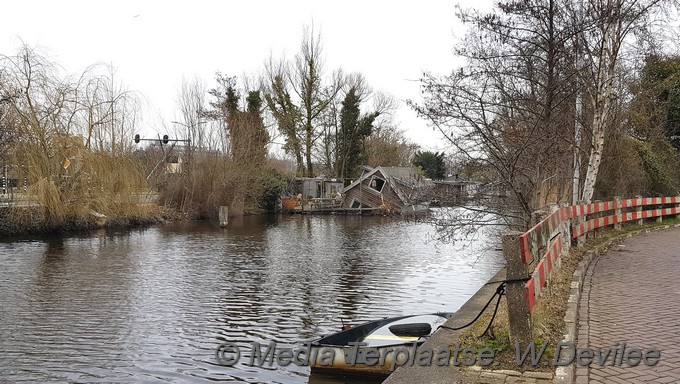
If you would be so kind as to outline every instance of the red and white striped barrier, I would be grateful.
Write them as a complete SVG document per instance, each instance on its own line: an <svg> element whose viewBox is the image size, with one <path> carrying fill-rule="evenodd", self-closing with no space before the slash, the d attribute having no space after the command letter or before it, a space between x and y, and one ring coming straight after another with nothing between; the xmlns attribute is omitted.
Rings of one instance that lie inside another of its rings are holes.
<svg viewBox="0 0 680 384"><path fill-rule="evenodd" d="M523 262L528 266L536 262L535 268L526 284L527 298L530 312L533 310L543 288L546 284L551 272L560 264L561 258L566 250L563 242L578 238L595 229L625 222L664 216L675 216L680 215L680 195L670 197L638 198L576 205L560 208L520 236L520 252ZM588 215L607 213L614 210L614 214L585 220ZM570 239L563 239L563 231L566 227L571 229ZM581 217L585 218L579 223L571 224L569 220ZM651 209L643 209L647 206L658 206ZM545 250L539 259L540 250ZM632 211L622 212L624 210L636 209Z"/></svg>
<svg viewBox="0 0 680 384"><path fill-rule="evenodd" d="M554 268L560 265L561 260L560 258L564 251L561 234L558 234L556 239L552 244L538 263L530 279L526 284L527 292L527 298L529 305L529 310L532 311L541 291L546 284L548 277Z"/></svg>

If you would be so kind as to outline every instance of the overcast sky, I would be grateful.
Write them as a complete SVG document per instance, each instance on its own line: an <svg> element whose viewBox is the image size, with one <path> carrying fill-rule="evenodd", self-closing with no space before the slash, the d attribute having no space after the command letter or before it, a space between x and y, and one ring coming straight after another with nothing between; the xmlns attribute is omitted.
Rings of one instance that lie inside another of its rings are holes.
<svg viewBox="0 0 680 384"><path fill-rule="evenodd" d="M144 130L148 133L164 130L162 125L176 119L175 102L182 79L203 78L211 88L217 71L229 75L258 74L268 57L291 57L299 50L303 25L312 23L322 35L326 70L341 68L346 72L360 71L374 89L390 93L399 100L420 99L419 78L424 70L445 74L461 63L452 53L453 42L464 33L454 15L455 5L490 8L491 0L397 2L391 1L252 1L182 1L162 2L137 0L108 2L86 1L40 1L22 0L3 4L3 20L0 24L0 54L14 55L22 42L41 50L71 73L79 72L89 65L100 62L114 65L117 77L129 88L142 94L148 103ZM396 117L409 138L428 149L445 149L443 140L403 103Z"/></svg>

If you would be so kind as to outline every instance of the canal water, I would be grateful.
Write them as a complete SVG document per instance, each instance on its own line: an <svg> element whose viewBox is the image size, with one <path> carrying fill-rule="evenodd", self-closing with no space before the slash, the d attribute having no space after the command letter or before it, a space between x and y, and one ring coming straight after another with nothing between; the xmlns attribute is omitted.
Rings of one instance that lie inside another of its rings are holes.
<svg viewBox="0 0 680 384"><path fill-rule="evenodd" d="M285 347L341 329L341 321L354 324L387 316L455 311L504 264L495 239L481 229L475 240L443 245L433 240L435 230L430 225L380 217L298 216L247 217L233 220L225 230L210 222L176 223L131 230L101 230L84 234L7 240L0 243L0 382L97 382L176 383L241 382L310 383L310 368L296 365L251 367L246 358L232 367L218 366L214 351L222 343L229 342L248 349L255 341Z"/></svg>

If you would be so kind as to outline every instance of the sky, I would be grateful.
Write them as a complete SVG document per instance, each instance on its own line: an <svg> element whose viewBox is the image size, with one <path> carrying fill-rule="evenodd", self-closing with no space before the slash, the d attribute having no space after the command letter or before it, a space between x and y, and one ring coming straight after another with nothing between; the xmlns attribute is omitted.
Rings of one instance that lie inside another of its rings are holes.
<svg viewBox="0 0 680 384"><path fill-rule="evenodd" d="M176 100L183 79L203 79L209 88L213 86L216 72L236 76L260 74L268 58L293 57L299 48L305 25L312 25L321 33L326 72L341 68L345 72L361 72L374 90L391 94L402 103L394 118L410 139L428 150L443 150L447 148L445 140L402 102L406 99L421 101L419 79L424 71L444 75L464 63L452 53L455 40L464 36L464 29L455 16L455 5L490 9L491 0L466 0L454 1L430 0L418 2L370 1L343 0L339 2L286 0L282 1L161 1L123 0L113 2L83 1L42 1L22 0L3 5L3 21L0 25L0 54L14 55L22 44L38 49L64 68L67 73L78 73L94 63L111 64L116 70L115 75L130 90L138 92L145 102L143 134L162 133L179 115L176 111Z"/></svg>

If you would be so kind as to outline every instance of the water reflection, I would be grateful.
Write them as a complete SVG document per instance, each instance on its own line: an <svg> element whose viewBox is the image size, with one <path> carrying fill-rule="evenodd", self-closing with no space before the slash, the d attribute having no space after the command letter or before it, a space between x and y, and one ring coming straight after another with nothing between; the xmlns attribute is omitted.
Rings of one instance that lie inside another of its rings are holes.
<svg viewBox="0 0 680 384"><path fill-rule="evenodd" d="M425 241L432 229L426 225L382 218L350 216L306 216L234 218L224 230L215 223L178 223L128 231L103 230L74 236L18 239L0 244L0 262L5 272L1 281L0 379L12 382L62 381L67 382L194 382L231 381L292 383L329 382L327 376L310 376L308 367L251 367L241 363L233 367L217 366L213 351L222 342L233 342L247 350L253 341L289 346L339 329L342 320L357 323L385 316L455 310L501 267L500 255L491 251L479 257L480 248L467 249Z"/></svg>

